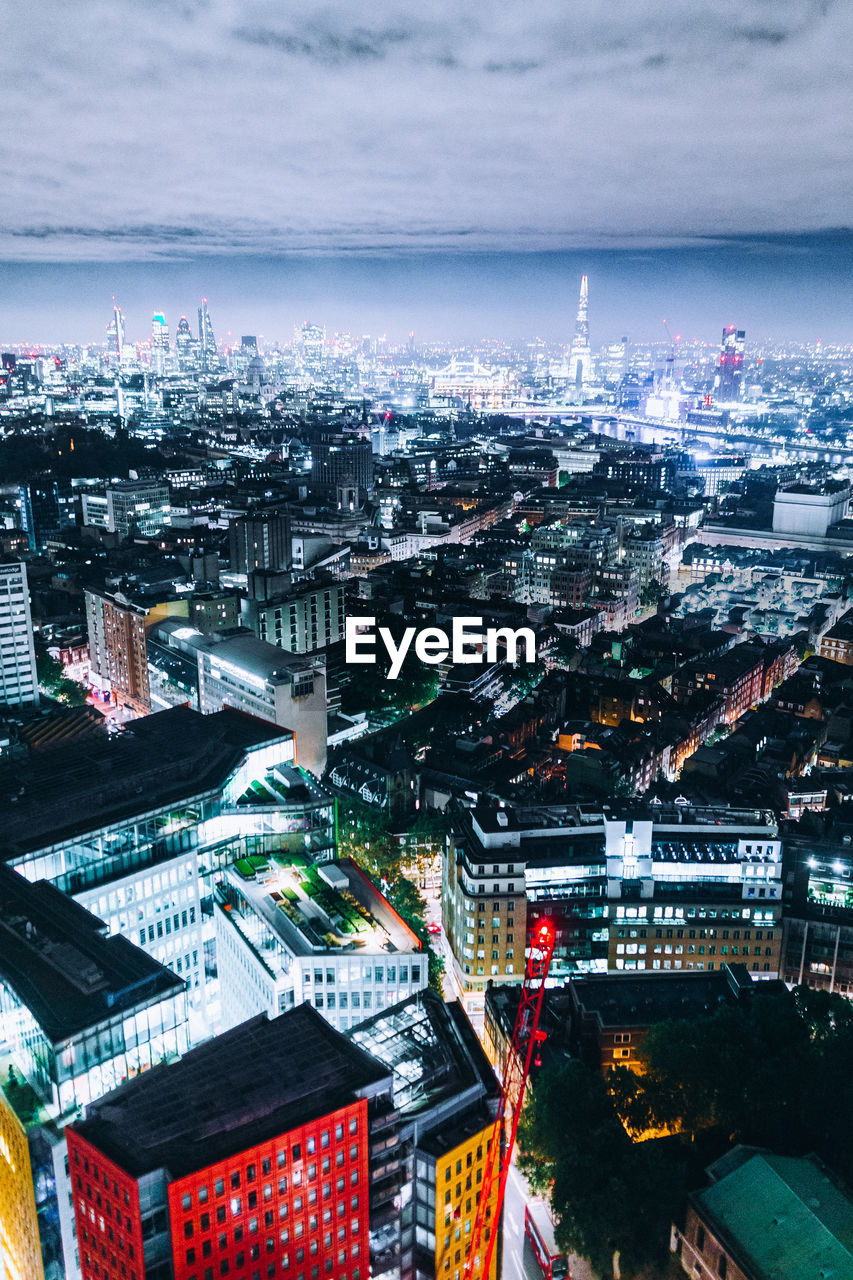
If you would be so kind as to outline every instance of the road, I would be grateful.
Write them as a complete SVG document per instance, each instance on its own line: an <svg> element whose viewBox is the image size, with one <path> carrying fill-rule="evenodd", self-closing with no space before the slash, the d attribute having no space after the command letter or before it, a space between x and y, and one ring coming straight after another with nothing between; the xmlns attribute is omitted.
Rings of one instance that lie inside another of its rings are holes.
<svg viewBox="0 0 853 1280"><path fill-rule="evenodd" d="M525 1181L513 1162L508 1179L504 1207L504 1250L502 1272L503 1280L545 1280L524 1229L525 1203L530 1194ZM598 1280L588 1263L574 1255L569 1256L569 1268L571 1280Z"/></svg>
<svg viewBox="0 0 853 1280"><path fill-rule="evenodd" d="M525 1205L530 1193L525 1181L513 1162L507 1184L504 1213L504 1251L502 1272L504 1280L545 1280L524 1229ZM483 1009L483 997L465 997L455 978L449 945L442 928L441 933L432 935L432 943L445 962L444 986L444 1000L460 1000L478 1035L482 1038L484 1014ZM569 1260L571 1280L597 1280L588 1263L572 1254ZM441 925L440 893L425 893L427 924Z"/></svg>

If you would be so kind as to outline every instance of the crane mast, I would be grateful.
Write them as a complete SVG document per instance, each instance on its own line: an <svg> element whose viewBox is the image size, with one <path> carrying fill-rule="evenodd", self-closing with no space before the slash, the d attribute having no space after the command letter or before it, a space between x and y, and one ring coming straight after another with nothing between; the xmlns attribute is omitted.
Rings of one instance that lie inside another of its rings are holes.
<svg viewBox="0 0 853 1280"><path fill-rule="evenodd" d="M527 962L516 1019L503 1073L497 1113L487 1151L483 1178L473 1230L464 1268L463 1280L489 1280L491 1263L495 1247L514 1145L534 1051L539 1040L544 1037L538 1028L546 981L554 948L555 935L551 925L543 922L535 933ZM495 1185L497 1189L494 1218L491 1203Z"/></svg>

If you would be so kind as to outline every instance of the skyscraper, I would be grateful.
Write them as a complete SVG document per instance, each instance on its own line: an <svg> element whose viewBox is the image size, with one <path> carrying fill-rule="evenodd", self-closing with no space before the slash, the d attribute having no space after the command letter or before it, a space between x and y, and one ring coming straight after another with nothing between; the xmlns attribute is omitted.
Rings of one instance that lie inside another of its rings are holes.
<svg viewBox="0 0 853 1280"><path fill-rule="evenodd" d="M123 357L125 338L125 321L120 307L116 304L113 309L113 315L107 327L108 346L110 357L114 357L120 363Z"/></svg>
<svg viewBox="0 0 853 1280"><path fill-rule="evenodd" d="M212 369L217 363L217 348L207 305L207 299L203 298L198 311L198 337L202 369Z"/></svg>
<svg viewBox="0 0 853 1280"><path fill-rule="evenodd" d="M26 568L23 563L12 560L0 561L0 703L14 706L39 704L39 695Z"/></svg>
<svg viewBox="0 0 853 1280"><path fill-rule="evenodd" d="M73 528L75 522L74 501L71 489L61 489L58 481L47 475L36 475L18 487L22 529L27 533L30 550L34 552L42 551L48 538L58 535L62 529Z"/></svg>
<svg viewBox="0 0 853 1280"><path fill-rule="evenodd" d="M192 334L190 325L186 316L182 315L176 328L175 345L179 368L184 372L194 366L198 345Z"/></svg>
<svg viewBox="0 0 853 1280"><path fill-rule="evenodd" d="M745 345L745 332L731 325L723 330L717 382L719 400L724 401L733 401L740 397L742 380Z"/></svg>
<svg viewBox="0 0 853 1280"><path fill-rule="evenodd" d="M588 309L588 279L585 274L581 280L578 308L574 335L571 347L569 361L569 380L579 387L591 381L592 375L592 359L590 347Z"/></svg>

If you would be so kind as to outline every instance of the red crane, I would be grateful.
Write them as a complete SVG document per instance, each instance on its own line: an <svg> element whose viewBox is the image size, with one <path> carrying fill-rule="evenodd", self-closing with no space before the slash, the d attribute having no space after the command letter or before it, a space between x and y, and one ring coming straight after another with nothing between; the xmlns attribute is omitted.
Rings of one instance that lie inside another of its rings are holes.
<svg viewBox="0 0 853 1280"><path fill-rule="evenodd" d="M512 1037L503 1073L498 1109L489 1144L475 1222L464 1268L463 1280L488 1280L511 1163L511 1159L534 1051L544 1035L538 1028L546 980L552 957L555 938L552 926L543 922L535 933L527 963ZM498 1183L494 1219L491 1206L493 1187ZM485 1255L480 1259L485 1234Z"/></svg>

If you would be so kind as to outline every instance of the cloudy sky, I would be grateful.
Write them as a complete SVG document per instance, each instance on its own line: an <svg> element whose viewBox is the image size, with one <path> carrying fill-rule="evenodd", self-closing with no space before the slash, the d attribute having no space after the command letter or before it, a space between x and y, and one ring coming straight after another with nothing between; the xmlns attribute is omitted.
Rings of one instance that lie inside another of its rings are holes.
<svg viewBox="0 0 853 1280"><path fill-rule="evenodd" d="M152 280L153 265L191 264L217 282L253 258L273 262L294 254L304 263L360 255L382 261L413 255L480 254L490 272L503 254L599 252L620 254L729 250L732 245L774 246L783 275L786 244L801 264L814 236L824 257L828 235L850 223L852 5L842 0L586 0L419 0L290 5L262 0L44 0L31 17L13 13L5 28L0 100L5 125L0 151L0 262L13 263L0 328L9 337L9 311L36 322L23 282L67 281L70 264L113 266L120 287ZM132 278L120 267L147 262Z"/></svg>

